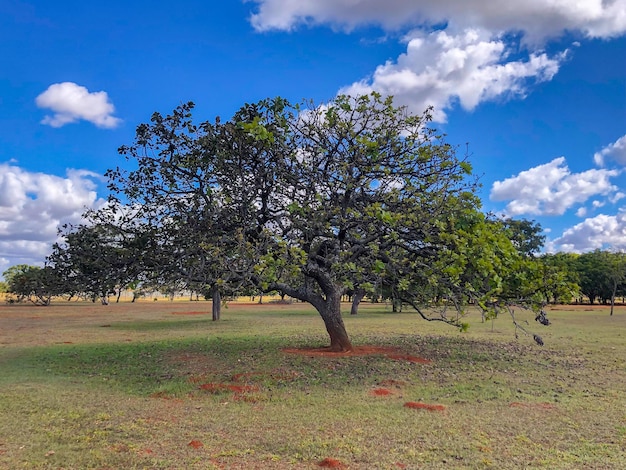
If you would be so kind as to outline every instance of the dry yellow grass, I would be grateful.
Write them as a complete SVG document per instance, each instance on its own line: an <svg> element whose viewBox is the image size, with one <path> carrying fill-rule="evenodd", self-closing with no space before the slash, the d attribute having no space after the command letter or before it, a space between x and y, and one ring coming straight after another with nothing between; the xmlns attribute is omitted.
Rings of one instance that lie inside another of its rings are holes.
<svg viewBox="0 0 626 470"><path fill-rule="evenodd" d="M382 306L365 305L359 316L345 319L355 344L398 348L404 355L428 358L432 362L422 364L378 354L360 357L312 357L282 353L282 347L321 346L327 342L321 319L305 304L230 305L220 322L210 322L210 302L155 302L102 305L73 303L48 307L2 306L0 314L0 468L182 468L319 468L320 462L338 462L350 469L524 468L569 469L626 468L626 308L620 306L612 318L605 307L559 307L549 313L553 325L544 329L528 315L518 314L543 336L546 344L542 349L525 336L515 341L509 318L500 318L492 325L470 316L470 332L462 334L444 325L424 322L411 313L392 314ZM443 406L432 411L406 408L406 401ZM390 393L374 393L383 387Z"/></svg>

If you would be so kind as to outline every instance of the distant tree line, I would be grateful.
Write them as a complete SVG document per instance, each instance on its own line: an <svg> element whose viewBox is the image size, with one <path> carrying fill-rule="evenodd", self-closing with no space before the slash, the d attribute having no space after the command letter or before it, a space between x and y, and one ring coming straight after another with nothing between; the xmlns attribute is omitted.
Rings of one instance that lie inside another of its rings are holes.
<svg viewBox="0 0 626 470"><path fill-rule="evenodd" d="M63 257L67 262L41 267L22 264L11 267L3 272L4 282L0 283L0 292L6 293L13 302L29 302L40 305L48 305L54 296L65 300L82 299L96 301L109 300L112 296L117 302L122 292L127 291L133 294L133 301L150 293L158 292L164 295L174 296L186 291L192 299L211 299L211 293L206 285L189 282L161 282L149 281L137 272L132 277L127 274L138 266L122 257L107 258L104 254L110 247L102 240L91 246L90 257ZM586 303L607 305L626 302L626 254L604 250L596 250L585 254L563 253L537 255L535 259L543 282L539 289L544 302L548 304ZM224 289L224 296L231 298L245 296L254 297L263 294L259 289L242 287L238 290ZM375 301L393 301L393 292L385 288L362 296ZM65 248L55 247L55 254L48 258L48 262L60 255L67 255L66 250L76 250L77 246L68 244ZM355 290L348 290L346 297L353 298ZM79 240L72 239L73 244ZM529 221L514 221L528 223Z"/></svg>

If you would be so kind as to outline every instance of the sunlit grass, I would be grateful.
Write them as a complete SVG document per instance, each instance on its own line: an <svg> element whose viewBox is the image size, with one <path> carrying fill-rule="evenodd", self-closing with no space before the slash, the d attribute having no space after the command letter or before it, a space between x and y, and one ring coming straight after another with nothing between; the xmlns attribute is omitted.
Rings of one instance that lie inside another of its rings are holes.
<svg viewBox="0 0 626 470"><path fill-rule="evenodd" d="M313 468L326 457L336 459L349 468L626 468L626 344L626 310L618 310L612 319L605 310L569 312L563 307L550 313L551 327L535 324L532 315L519 313L519 320L542 335L547 345L539 347L527 335L516 338L509 318L500 318L492 325L472 315L470 331L464 334L443 324L423 322L411 313L392 314L384 305L365 305L358 316L344 318L354 344L393 347L404 354L431 360L425 364L393 359L383 354L348 357L316 357L283 353L283 347L320 347L328 343L320 317L306 305L234 305L223 312L224 321L210 322L210 303L122 304L99 308L89 305L30 309L6 307L0 313L0 468ZM406 401L442 405L442 412L406 408ZM206 309L206 315L188 314Z"/></svg>

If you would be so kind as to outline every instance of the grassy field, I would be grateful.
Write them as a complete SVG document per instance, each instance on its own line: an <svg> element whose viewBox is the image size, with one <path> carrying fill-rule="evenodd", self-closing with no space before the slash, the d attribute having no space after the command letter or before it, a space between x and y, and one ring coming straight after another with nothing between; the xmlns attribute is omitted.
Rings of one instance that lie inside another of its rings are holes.
<svg viewBox="0 0 626 470"><path fill-rule="evenodd" d="M0 468L101 469L289 469L293 468L398 469L477 468L626 469L626 307L618 307L612 318L605 307L574 308L562 306L548 311L553 324L543 328L530 315L519 313L543 338L546 346L538 347L528 335L516 339L509 317L482 324L477 314L466 334L436 322L426 323L410 312L394 314L381 305L364 305L358 316L344 318L355 346L369 348L370 354L335 356L295 353L287 348L316 348L328 342L322 321L311 308L300 304L230 305L220 322L211 322L209 302L156 302L101 305L73 303L46 307L0 306Z"/></svg>

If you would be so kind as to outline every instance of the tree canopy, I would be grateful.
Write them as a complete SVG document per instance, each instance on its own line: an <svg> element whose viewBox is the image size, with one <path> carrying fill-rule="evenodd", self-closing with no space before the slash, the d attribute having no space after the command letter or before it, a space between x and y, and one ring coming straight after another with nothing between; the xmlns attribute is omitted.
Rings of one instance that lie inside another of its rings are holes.
<svg viewBox="0 0 626 470"><path fill-rule="evenodd" d="M387 296L414 307L424 319L443 321L463 328L462 316L469 303L495 314L513 305L540 306L536 260L531 256L542 242L537 224L498 220L482 213L470 164L430 124L431 114L416 115L377 94L356 97L340 96L327 103L292 105L281 97L243 106L230 120L194 123L192 102L178 106L170 115L153 114L150 123L139 125L134 143L120 147L120 153L132 162L132 169L116 168L107 172L111 194L109 207L90 216L94 225L66 235L66 245L57 248L56 263L61 266L74 254L90 261L92 273L107 265L133 266L135 271L91 288L98 296L140 274L147 282L167 284L177 280L197 292L212 291L215 310L221 293L249 288L264 292L275 291L314 305L324 321L333 351L351 350L352 346L341 316L340 300L347 291ZM93 238L101 240L101 249L79 255Z"/></svg>
<svg viewBox="0 0 626 470"><path fill-rule="evenodd" d="M209 285L216 290L225 285L254 285L265 291L277 291L312 304L323 318L334 350L347 350L352 347L340 313L340 299L347 290L358 288L370 293L385 287L401 300L416 307L437 301L461 311L469 300L487 308L503 292L503 278L519 258L502 224L487 220L480 210L469 163L430 126L430 114L412 115L405 108L393 106L393 99L374 94L360 97L341 96L321 106L309 104L294 106L279 98L246 105L230 120L194 124L192 117L193 103L181 105L168 117L155 113L150 123L139 126L135 143L119 151L137 164L137 169L128 172L118 168L109 172L115 202L137 208L137 217L151 228L154 240L153 263L161 273L185 277L189 282Z"/></svg>

